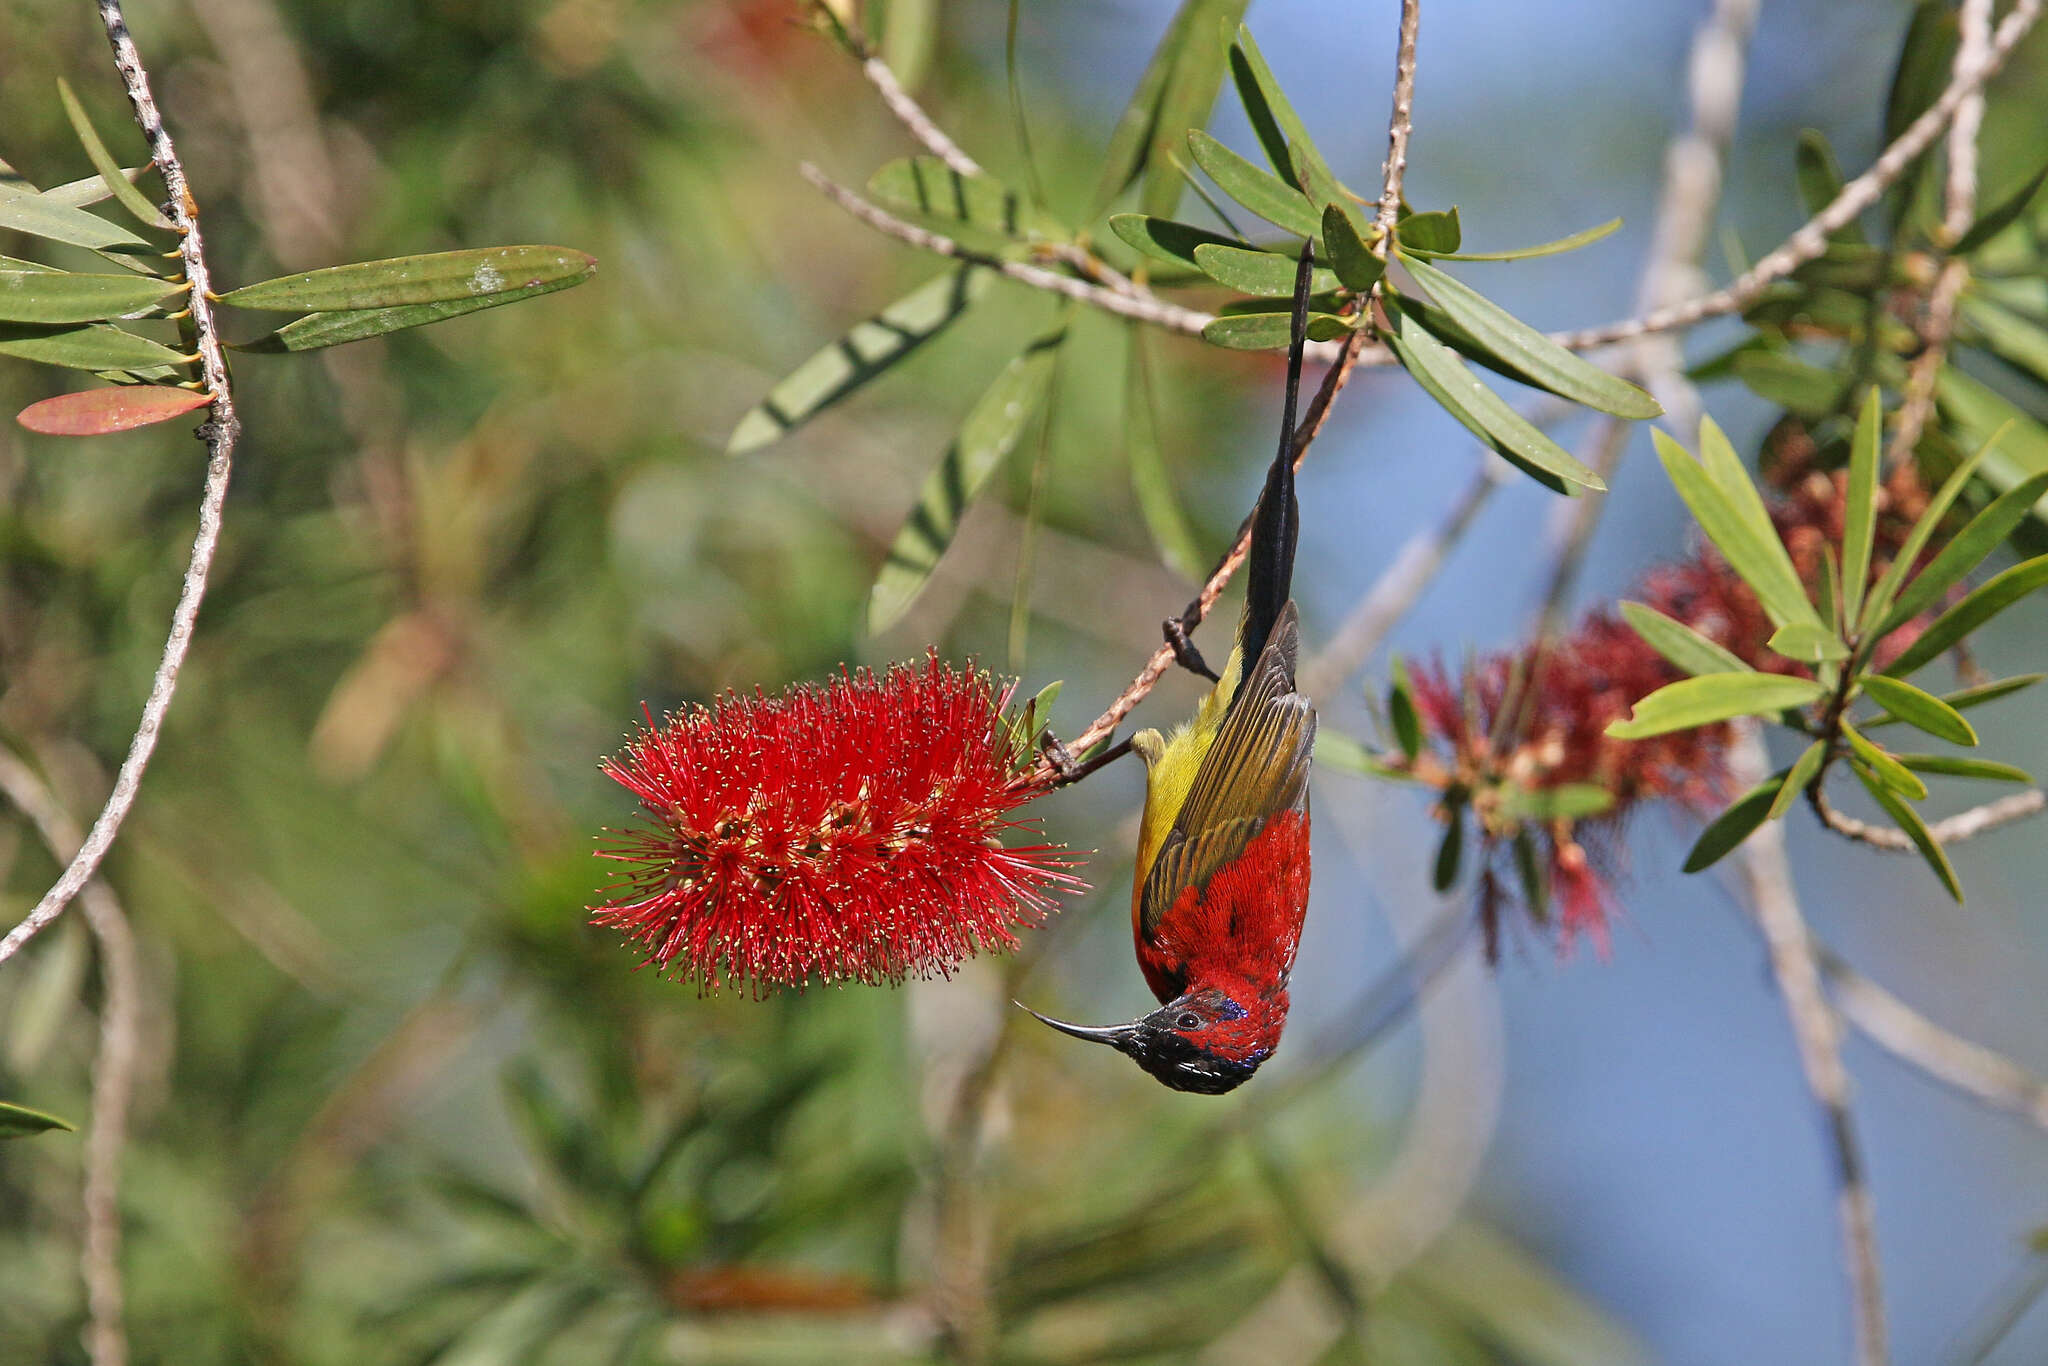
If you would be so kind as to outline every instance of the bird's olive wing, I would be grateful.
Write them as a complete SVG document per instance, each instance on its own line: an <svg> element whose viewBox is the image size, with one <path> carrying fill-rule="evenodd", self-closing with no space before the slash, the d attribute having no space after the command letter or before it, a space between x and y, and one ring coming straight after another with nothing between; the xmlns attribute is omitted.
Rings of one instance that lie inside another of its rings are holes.
<svg viewBox="0 0 2048 1366"><path fill-rule="evenodd" d="M1212 744L1201 759L1187 797L1146 878L1139 928L1147 936L1188 886L1199 886L1242 854L1271 817L1285 811L1305 811L1308 803L1308 775L1316 725L1313 704L1292 689L1298 625L1290 603L1259 659L1232 698Z"/></svg>

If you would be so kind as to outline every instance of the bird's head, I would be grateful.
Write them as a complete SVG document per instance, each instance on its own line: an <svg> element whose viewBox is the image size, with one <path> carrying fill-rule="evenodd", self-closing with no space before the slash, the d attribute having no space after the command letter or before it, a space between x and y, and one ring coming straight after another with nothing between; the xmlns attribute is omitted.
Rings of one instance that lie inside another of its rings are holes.
<svg viewBox="0 0 2048 1366"><path fill-rule="evenodd" d="M1116 1047L1162 1084L1176 1090L1207 1094L1223 1094L1244 1083L1275 1050L1289 1006L1285 990L1272 993L1239 992L1237 997L1216 986L1189 991L1147 1015L1125 1023L1099 1027L1082 1026L1047 1017L1023 1007L1042 1022L1068 1035Z"/></svg>

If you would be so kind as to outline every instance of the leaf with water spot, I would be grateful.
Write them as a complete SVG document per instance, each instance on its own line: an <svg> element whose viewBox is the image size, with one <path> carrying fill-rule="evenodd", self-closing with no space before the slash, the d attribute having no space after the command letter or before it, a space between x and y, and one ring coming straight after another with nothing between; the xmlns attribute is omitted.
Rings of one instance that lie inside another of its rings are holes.
<svg viewBox="0 0 2048 1366"><path fill-rule="evenodd" d="M220 302L236 308L271 311L365 310L441 302L463 302L528 291L547 284L581 282L595 273L597 261L583 252L561 246L533 245L471 249L347 264L277 278L246 286L221 296Z"/></svg>

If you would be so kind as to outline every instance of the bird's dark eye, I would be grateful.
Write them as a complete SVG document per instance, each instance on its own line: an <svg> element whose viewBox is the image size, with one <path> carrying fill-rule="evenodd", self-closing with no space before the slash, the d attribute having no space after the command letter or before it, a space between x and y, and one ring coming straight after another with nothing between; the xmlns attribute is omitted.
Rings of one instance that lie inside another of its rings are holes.
<svg viewBox="0 0 2048 1366"><path fill-rule="evenodd" d="M1200 1027L1202 1023L1201 1017L1193 1012L1184 1012L1177 1018L1177 1028L1184 1030L1190 1030Z"/></svg>

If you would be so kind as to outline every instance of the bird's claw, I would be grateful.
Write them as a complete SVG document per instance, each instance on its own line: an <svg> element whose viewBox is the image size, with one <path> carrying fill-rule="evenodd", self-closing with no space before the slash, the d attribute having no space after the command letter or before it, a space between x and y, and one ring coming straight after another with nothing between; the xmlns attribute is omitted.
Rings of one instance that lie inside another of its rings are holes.
<svg viewBox="0 0 2048 1366"><path fill-rule="evenodd" d="M1201 653L1189 637L1187 626L1181 617L1175 616L1164 620L1162 627L1164 638L1178 665L1212 682L1220 681L1219 675L1209 666Z"/></svg>
<svg viewBox="0 0 2048 1366"><path fill-rule="evenodd" d="M1040 737L1040 749L1043 756L1052 767L1062 783L1071 782L1080 775L1080 765L1068 747L1048 730Z"/></svg>

